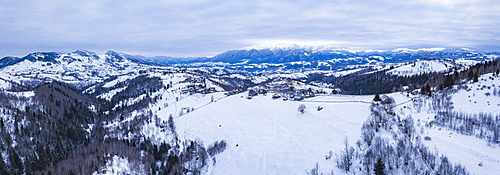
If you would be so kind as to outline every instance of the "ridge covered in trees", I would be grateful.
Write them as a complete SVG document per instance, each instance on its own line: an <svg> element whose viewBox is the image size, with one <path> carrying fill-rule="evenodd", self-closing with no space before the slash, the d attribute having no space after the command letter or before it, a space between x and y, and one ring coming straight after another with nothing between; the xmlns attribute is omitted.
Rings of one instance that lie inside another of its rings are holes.
<svg viewBox="0 0 500 175"><path fill-rule="evenodd" d="M362 71L340 77L330 76L325 76L321 74L312 75L307 78L307 82L323 82L335 85L337 87L343 90L343 93L357 95L371 95L377 93L387 93L399 91L410 91L422 88L425 86L429 85L429 87L436 87L440 90L444 88L448 88L455 84L464 83L460 81L465 79L477 82L478 80L478 76L483 74L490 73L500 74L500 59L478 63L466 69L460 70L456 70L452 72L439 72L421 73L416 75L406 76L408 75L401 76L387 73L389 70L376 71L371 73L367 73L369 71ZM405 85L408 89L402 89ZM430 93L429 90L426 94Z"/></svg>
<svg viewBox="0 0 500 175"><path fill-rule="evenodd" d="M166 122L159 122L158 117L146 111L151 103L155 103L158 97L151 94L165 87L158 77L150 77L143 75L119 85L126 88L109 101L99 99L90 94L84 94L67 84L55 81L34 87L32 96L22 96L5 91L0 91L0 111L2 115L0 119L0 174L90 174L98 171L114 156L125 158L133 164L142 164L142 173L151 174L173 174L198 173L207 166L209 162L215 163L215 155L225 150L226 142L222 140L206 147L199 141L181 140L177 138L174 124L172 118ZM153 121L156 128L163 129L162 133L170 135L171 139L158 143L140 134L141 129ZM142 114L126 122L118 122L119 126L113 129L106 125L110 122L118 121L133 110L144 111ZM144 98L133 104L121 106L119 102L124 99L137 98L145 94ZM126 139L119 134L130 134L136 137ZM112 106L120 106L119 109Z"/></svg>

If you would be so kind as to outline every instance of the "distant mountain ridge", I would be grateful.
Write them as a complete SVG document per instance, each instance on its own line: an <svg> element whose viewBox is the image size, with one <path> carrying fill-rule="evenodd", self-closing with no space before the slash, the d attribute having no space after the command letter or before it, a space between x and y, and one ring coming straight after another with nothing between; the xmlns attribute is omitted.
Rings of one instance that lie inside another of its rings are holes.
<svg viewBox="0 0 500 175"><path fill-rule="evenodd" d="M99 55L93 52L84 50L78 50L70 53L50 52L39 52L31 53L21 58L15 57L5 57L0 60L0 75L4 80L19 84L27 84L24 81L48 82L53 80L62 81L68 83L79 84L75 86L80 87L102 81L113 76L117 76L147 70L149 66L161 65L145 57L137 56L133 56L126 54L113 51L108 51L103 55ZM25 78L17 78L21 76Z"/></svg>
<svg viewBox="0 0 500 175"><path fill-rule="evenodd" d="M480 61L490 60L497 57L500 53L498 52L479 52L464 48L456 49L437 48L415 49L375 50L356 50L345 48L304 47L297 46L291 47L259 48L252 48L236 50L231 50L217 55L213 57L200 57L178 58L164 56L148 57L137 55L131 55L114 51L109 51L104 54L108 63L128 61L140 64L153 65L165 65L185 67L203 67L211 64L200 64L203 63L214 63L237 64L243 65L248 64L282 64L298 62L311 62L319 66L327 64L330 67L338 65L368 64L381 63L398 63L411 61L419 59L466 59ZM58 63L58 59L62 53L56 52L35 52L21 58L8 56L0 59L0 68L16 64L25 60L33 62L38 61L54 63ZM69 54L94 59L100 59L100 56L93 52L82 50L78 50ZM78 59L73 59L67 54L64 58L78 62Z"/></svg>
<svg viewBox="0 0 500 175"><path fill-rule="evenodd" d="M102 58L94 52L83 50L79 50L70 53L52 52L37 52L31 53L21 58L8 56L0 59L0 68L16 64L22 62L26 60L33 62L39 61L44 62L57 64L58 63L65 62L84 61L80 59L82 58L98 60ZM124 60L128 60L135 63L151 65L160 65L160 64L146 57L142 56L134 56L123 53L116 52L111 50L107 52L103 56L106 61L111 63L116 62L123 62Z"/></svg>
<svg viewBox="0 0 500 175"><path fill-rule="evenodd" d="M500 52L481 52L463 48L454 49L452 48L438 48L408 49L404 48L391 50L356 50L345 48L301 47L298 46L294 47L256 48L241 49L239 50L231 50L212 57L175 58L171 57L152 57L154 61L167 65L171 65L195 67L201 63L217 63L240 64L279 64L304 61L308 62L321 61L330 61L331 65L339 64L343 65L356 64L364 64L373 62L396 63L406 62L421 59L467 59L479 61L490 60L499 56Z"/></svg>

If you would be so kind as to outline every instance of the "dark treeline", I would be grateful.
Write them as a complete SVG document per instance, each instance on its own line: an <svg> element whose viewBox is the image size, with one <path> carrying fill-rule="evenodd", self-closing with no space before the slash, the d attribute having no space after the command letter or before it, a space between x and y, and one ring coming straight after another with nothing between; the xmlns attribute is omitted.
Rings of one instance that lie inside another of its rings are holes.
<svg viewBox="0 0 500 175"><path fill-rule="evenodd" d="M460 71L456 70L452 72L435 72L425 73L409 76L401 76L388 74L386 70L366 74L369 70L358 72L340 77L330 76L325 76L321 74L312 75L308 77L307 82L323 82L335 85L337 87L342 89L344 94L359 94L366 95L380 93L387 93L406 90L409 91L422 88L428 85L431 87L435 87L440 90L458 84L465 82L461 80L471 80L477 82L480 75L488 73L500 74L500 59L482 62ZM408 89L403 89L402 86L407 86Z"/></svg>
<svg viewBox="0 0 500 175"><path fill-rule="evenodd" d="M2 102L0 105L4 116L0 122L0 141L2 152L7 152L8 158L4 158L6 167L4 171L10 174L21 174L25 173L30 174L39 171L52 164L56 164L61 161L67 158L68 153L78 147L85 146L90 143L89 133L85 131L89 124L93 124L96 114L88 109L87 105L91 100L68 86L61 83L54 82L42 85L34 89L34 97L19 97L2 92Z"/></svg>
<svg viewBox="0 0 500 175"><path fill-rule="evenodd" d="M116 102L131 98L136 98L140 96L141 95L146 94L147 96L151 96L151 93L155 92L165 87L159 77L148 77L147 75L144 75L137 77L128 82L128 84L124 90L113 97L111 101L114 105Z"/></svg>
<svg viewBox="0 0 500 175"><path fill-rule="evenodd" d="M433 80L437 82L440 78L440 73L426 73L417 75L409 76L399 76L388 74L384 71L376 72L376 73L360 75L359 76L347 77L339 82L338 82L337 86L345 91L350 94L361 94L366 95L366 94L387 93L397 91L404 86L409 86L409 89L416 89L421 87L425 83Z"/></svg>

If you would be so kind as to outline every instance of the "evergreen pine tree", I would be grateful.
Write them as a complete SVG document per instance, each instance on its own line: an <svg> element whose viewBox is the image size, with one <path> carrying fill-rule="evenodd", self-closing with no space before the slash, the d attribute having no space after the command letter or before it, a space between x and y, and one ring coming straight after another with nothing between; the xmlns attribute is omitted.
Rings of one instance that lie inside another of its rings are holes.
<svg viewBox="0 0 500 175"><path fill-rule="evenodd" d="M24 170L22 161L20 157L16 151L12 148L9 148L8 151L10 164L14 173L19 173L23 171Z"/></svg>
<svg viewBox="0 0 500 175"><path fill-rule="evenodd" d="M479 76L477 72L474 74L473 82L478 82L478 76Z"/></svg>
<svg viewBox="0 0 500 175"><path fill-rule="evenodd" d="M383 100L381 99L379 93L377 92L373 100L374 101L378 102Z"/></svg>
<svg viewBox="0 0 500 175"><path fill-rule="evenodd" d="M382 162L382 158L378 158L377 162L374 165L374 169L375 175L385 175L384 168L385 170L385 165L383 161Z"/></svg>
<svg viewBox="0 0 500 175"><path fill-rule="evenodd" d="M1 153L0 154L0 175L7 175L10 173L8 172L7 171L7 167L5 163Z"/></svg>
<svg viewBox="0 0 500 175"><path fill-rule="evenodd" d="M446 88L450 87L454 85L454 81L452 75L448 75L446 76L445 77L444 84L444 88Z"/></svg>
<svg viewBox="0 0 500 175"><path fill-rule="evenodd" d="M469 69L468 76L469 79L472 79L474 75L473 71L471 70L473 69Z"/></svg>
<svg viewBox="0 0 500 175"><path fill-rule="evenodd" d="M431 88L429 84L428 83L425 87L426 91L426 93L429 97L430 96L432 95Z"/></svg>
<svg viewBox="0 0 500 175"><path fill-rule="evenodd" d="M427 94L426 89L427 91L426 86L422 86L420 93L423 94Z"/></svg>

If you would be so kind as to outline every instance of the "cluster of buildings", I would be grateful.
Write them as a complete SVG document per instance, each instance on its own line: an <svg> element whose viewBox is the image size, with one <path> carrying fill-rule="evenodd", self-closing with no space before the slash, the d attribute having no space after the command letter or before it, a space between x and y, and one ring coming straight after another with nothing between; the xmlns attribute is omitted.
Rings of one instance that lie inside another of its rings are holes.
<svg viewBox="0 0 500 175"><path fill-rule="evenodd" d="M216 88L214 87L207 87L206 83L206 79L202 77L198 77L186 76L186 79L178 83L190 83L180 90L182 91L181 92L185 94L188 93L192 94L197 93L201 93L205 94L213 92L216 92Z"/></svg>
<svg viewBox="0 0 500 175"><path fill-rule="evenodd" d="M272 99L276 99L280 98L284 100L291 100L298 101L302 100L306 98L315 97L317 93L318 94L324 94L328 93L323 90L324 89L319 89L315 90L311 88L302 88L300 89L296 87L301 83L291 79L287 79L286 81L279 83L271 83L249 90L248 94L248 98L251 99L251 97L256 96L259 94L273 93Z"/></svg>

